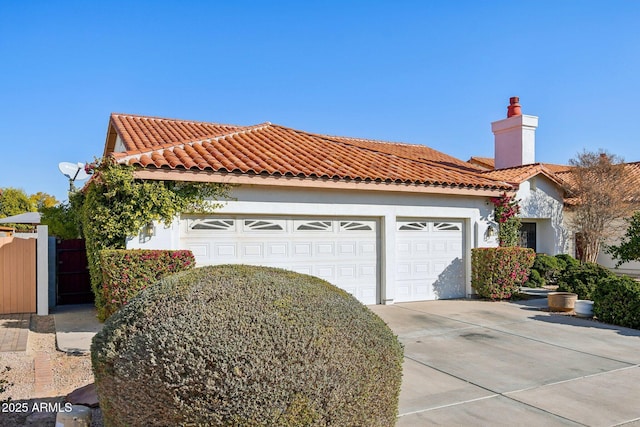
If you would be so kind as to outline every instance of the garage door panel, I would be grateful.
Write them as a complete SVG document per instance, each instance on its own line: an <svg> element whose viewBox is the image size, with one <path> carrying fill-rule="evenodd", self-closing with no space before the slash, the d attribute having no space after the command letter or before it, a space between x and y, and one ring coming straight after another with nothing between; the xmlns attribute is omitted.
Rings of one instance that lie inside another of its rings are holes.
<svg viewBox="0 0 640 427"><path fill-rule="evenodd" d="M241 253L244 257L257 258L262 258L264 255L263 248L263 244L241 244Z"/></svg>
<svg viewBox="0 0 640 427"><path fill-rule="evenodd" d="M266 243L266 256L269 258L286 257L288 253L288 244L285 242L275 242L271 243Z"/></svg>
<svg viewBox="0 0 640 427"><path fill-rule="evenodd" d="M214 258L237 258L237 246L234 244L214 244Z"/></svg>
<svg viewBox="0 0 640 427"><path fill-rule="evenodd" d="M339 242L338 245L338 254L342 256L354 256L356 253L356 242Z"/></svg>
<svg viewBox="0 0 640 427"><path fill-rule="evenodd" d="M212 217L208 218L187 218L182 222L183 232L180 246L193 250L198 265L230 263L273 266L319 277L348 291L365 304L374 304L378 302L378 231L377 222L372 220L328 219L307 219L276 217L269 218Z"/></svg>
<svg viewBox="0 0 640 427"><path fill-rule="evenodd" d="M294 250L293 251L294 258L298 256L305 257L307 257L311 255L312 251L312 243L310 242L306 242L304 243L294 243L293 246Z"/></svg>
<svg viewBox="0 0 640 427"><path fill-rule="evenodd" d="M464 265L462 261L463 249L463 227L461 221L425 220L399 220L397 226L396 247L397 271L396 278L398 282L396 289L396 302L427 300L445 298L458 298L466 296L466 287L464 281Z"/></svg>

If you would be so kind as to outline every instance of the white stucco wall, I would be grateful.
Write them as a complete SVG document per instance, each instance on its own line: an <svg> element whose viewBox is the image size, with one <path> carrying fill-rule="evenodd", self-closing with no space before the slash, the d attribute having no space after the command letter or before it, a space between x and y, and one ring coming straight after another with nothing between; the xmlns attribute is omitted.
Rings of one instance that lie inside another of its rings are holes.
<svg viewBox="0 0 640 427"><path fill-rule="evenodd" d="M524 222L536 222L536 241L537 252L551 255L566 253L569 247L569 235L563 224L563 194L557 185L543 175L538 175L520 184L516 197L521 200L521 217Z"/></svg>
<svg viewBox="0 0 640 427"><path fill-rule="evenodd" d="M245 185L233 188L232 199L225 202L223 207L216 211L216 214L317 216L356 217L367 217L378 220L380 233L380 289L382 301L391 302L395 296L395 277L396 219L401 218L459 219L464 222L463 247L467 295L472 293L470 284L471 266L470 248L497 246L497 236L487 237L487 227L491 224L489 220L493 207L488 197L480 196L476 197L453 195L430 195L421 193L369 192L349 190L288 188ZM180 249L180 222L177 218L168 228L162 224L155 224L155 233L152 237L140 235L129 240L127 247L133 249L137 248L152 249Z"/></svg>
<svg viewBox="0 0 640 427"><path fill-rule="evenodd" d="M608 236L603 243L603 246L597 258L597 263L611 269L617 273L630 275L636 277L640 277L640 262L634 261L625 263L616 268L617 261L612 259L610 255L606 253L604 245L614 245L618 244L626 232L628 226L627 222L621 219L611 223Z"/></svg>

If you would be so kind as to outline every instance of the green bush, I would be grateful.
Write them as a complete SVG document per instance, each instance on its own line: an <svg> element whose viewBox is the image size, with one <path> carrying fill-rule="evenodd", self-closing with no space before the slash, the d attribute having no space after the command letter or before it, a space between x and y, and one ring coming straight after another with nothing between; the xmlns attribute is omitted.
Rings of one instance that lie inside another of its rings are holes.
<svg viewBox="0 0 640 427"><path fill-rule="evenodd" d="M598 264L586 262L576 265L569 266L560 276L558 280L558 291L577 293L579 299L593 300L593 294L601 281L614 275L613 273Z"/></svg>
<svg viewBox="0 0 640 427"><path fill-rule="evenodd" d="M185 425L266 426L389 426L395 424L402 370L403 350L397 339L383 321L348 293L318 278L278 269L243 265L203 267L165 277L157 284L146 289L110 318L93 340L91 354L96 385L106 425Z"/></svg>
<svg viewBox="0 0 640 427"><path fill-rule="evenodd" d="M551 284L555 284L558 278L561 273L563 268L567 264L555 257L544 254L537 254L532 267L533 270L537 270L541 276L545 279L546 283Z"/></svg>
<svg viewBox="0 0 640 427"><path fill-rule="evenodd" d="M561 264L561 269L564 270L572 266L578 266L582 263L579 260L567 254L558 254L554 256L556 257Z"/></svg>
<svg viewBox="0 0 640 427"><path fill-rule="evenodd" d="M496 248L472 248L472 286L481 297L488 298L492 300L503 299L508 299L526 282L536 254L532 249L519 247L500 247Z"/></svg>
<svg viewBox="0 0 640 427"><path fill-rule="evenodd" d="M195 259L191 251L183 250L103 250L99 252L102 277L102 285L99 291L100 297L95 299L99 318L102 322L118 310L142 290L155 283L164 276L195 267Z"/></svg>
<svg viewBox="0 0 640 427"><path fill-rule="evenodd" d="M640 329L640 283L633 279L627 276L620 276L610 275L609 277L602 279L593 293L594 307L594 315L600 320L604 322L637 329Z"/></svg>
<svg viewBox="0 0 640 427"><path fill-rule="evenodd" d="M540 274L538 271L532 268L529 277L527 281L524 285L528 287L535 288L539 288L545 286L547 282L546 281Z"/></svg>

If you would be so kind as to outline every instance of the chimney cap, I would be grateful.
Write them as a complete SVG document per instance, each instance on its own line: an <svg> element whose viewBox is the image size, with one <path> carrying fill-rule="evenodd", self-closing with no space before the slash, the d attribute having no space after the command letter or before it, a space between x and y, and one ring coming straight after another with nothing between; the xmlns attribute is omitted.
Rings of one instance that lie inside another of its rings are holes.
<svg viewBox="0 0 640 427"><path fill-rule="evenodd" d="M515 116L520 116L522 115L521 106L519 103L519 97L515 96L510 98L510 105L508 106L507 117L507 118Z"/></svg>

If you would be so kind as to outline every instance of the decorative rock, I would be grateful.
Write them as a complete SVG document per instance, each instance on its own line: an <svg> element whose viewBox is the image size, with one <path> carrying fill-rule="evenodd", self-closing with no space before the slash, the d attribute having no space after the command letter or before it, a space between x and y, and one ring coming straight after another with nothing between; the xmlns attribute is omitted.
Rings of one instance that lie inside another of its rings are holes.
<svg viewBox="0 0 640 427"><path fill-rule="evenodd" d="M56 422L56 427L87 427L91 426L91 409L85 406L79 405L73 405L71 411L61 411L57 413Z"/></svg>
<svg viewBox="0 0 640 427"><path fill-rule="evenodd" d="M98 398L94 382L87 385L77 389L70 393L66 397L66 401L74 405L82 405L90 407L95 408L99 406Z"/></svg>

